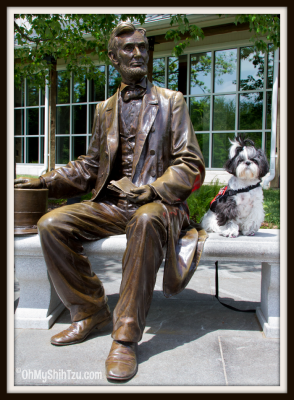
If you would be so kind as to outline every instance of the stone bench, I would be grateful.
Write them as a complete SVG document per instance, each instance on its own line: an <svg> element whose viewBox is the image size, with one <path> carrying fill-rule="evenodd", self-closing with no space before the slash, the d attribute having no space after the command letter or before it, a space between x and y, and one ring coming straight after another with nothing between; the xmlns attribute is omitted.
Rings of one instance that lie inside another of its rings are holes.
<svg viewBox="0 0 294 400"><path fill-rule="evenodd" d="M226 238L214 233L210 234L205 243L201 261L217 261L239 261L258 262L262 263L261 296L261 305L256 310L256 314L266 337L279 338L280 324L280 294L279 290L280 276L280 253L279 230L259 230L254 237L242 236L235 238ZM16 236L14 240L15 252L15 272L20 285L20 300L15 315L15 328L49 329L64 309L47 274L47 270L42 253L38 235ZM97 273L100 264L108 260L114 260L121 262L126 245L126 235L119 235L93 242L84 242L85 252L88 256L94 272ZM197 279L197 270L196 272L192 279Z"/></svg>

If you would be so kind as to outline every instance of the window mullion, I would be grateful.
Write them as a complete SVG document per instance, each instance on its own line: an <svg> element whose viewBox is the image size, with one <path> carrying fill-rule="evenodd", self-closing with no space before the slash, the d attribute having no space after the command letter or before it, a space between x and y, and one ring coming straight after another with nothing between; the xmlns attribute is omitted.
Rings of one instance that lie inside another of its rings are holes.
<svg viewBox="0 0 294 400"><path fill-rule="evenodd" d="M215 51L212 51L211 64L211 85L210 104L210 121L209 140L209 168L212 168L212 144L213 136L212 138L213 124L213 112L214 94L213 96L214 90L214 78L215 70L214 72L215 55Z"/></svg>
<svg viewBox="0 0 294 400"><path fill-rule="evenodd" d="M239 102L240 84L240 67L241 61L240 57L241 51L239 46L237 49L237 62L236 81L236 105L235 124L235 136L237 136L237 134L239 126Z"/></svg>
<svg viewBox="0 0 294 400"><path fill-rule="evenodd" d="M71 71L70 94L70 116L69 133L69 160L72 160L72 122L73 113L72 109L73 105L73 94L74 96L73 89L73 74Z"/></svg>

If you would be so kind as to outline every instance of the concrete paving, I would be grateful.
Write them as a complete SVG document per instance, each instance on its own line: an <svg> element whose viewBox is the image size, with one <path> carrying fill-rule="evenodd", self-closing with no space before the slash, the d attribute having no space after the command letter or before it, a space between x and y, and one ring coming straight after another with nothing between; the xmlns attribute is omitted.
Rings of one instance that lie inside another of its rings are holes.
<svg viewBox="0 0 294 400"><path fill-rule="evenodd" d="M93 332L86 341L77 345L57 347L50 344L50 337L69 326L70 320L69 313L66 309L50 330L15 329L15 386L97 386L97 392L109 387L120 388L131 386L194 386L199 388L205 386L273 386L280 386L280 339L269 339L264 336L255 313L236 312L221 305L214 296L215 292L215 268L213 262L201 262L194 276L184 291L176 296L166 300L161 290L163 271L162 267L158 274L155 290L142 341L139 343L138 352L139 369L137 375L132 379L123 383L112 383L105 378L104 364L112 342L111 336L112 324L100 331ZM260 303L261 265L253 263L231 263L219 264L219 295L226 303L242 309L255 309ZM111 261L102 269L99 276L105 286L112 312L117 302L121 276L121 268L119 262Z"/></svg>

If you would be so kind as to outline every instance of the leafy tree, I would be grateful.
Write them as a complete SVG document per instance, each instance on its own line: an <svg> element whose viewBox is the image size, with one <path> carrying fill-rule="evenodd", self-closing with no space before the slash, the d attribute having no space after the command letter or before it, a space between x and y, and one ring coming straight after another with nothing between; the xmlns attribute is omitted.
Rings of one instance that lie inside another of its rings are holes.
<svg viewBox="0 0 294 400"><path fill-rule="evenodd" d="M97 67L93 64L92 56L97 56L102 63L109 64L107 53L107 45L110 33L119 21L124 21L128 19L132 22L136 21L143 25L147 14L18 14L14 14L15 39L17 46L15 50L15 86L20 87L24 77L35 75L35 83L39 86L44 86L45 76L48 82L48 70L53 66L47 61L51 58L64 60L66 64L66 73L68 78L73 71L76 79L93 79L95 85L105 85L105 74L97 72ZM254 43L254 49L265 52L269 49L262 37L266 36L267 40L273 43L273 49L279 47L279 35L280 25L278 16L270 14L256 14L252 15L240 14L235 17L235 24L249 22L249 29L254 33L251 39ZM186 14L171 15L170 23L171 27L166 33L165 38L169 40L174 40L175 44L173 51L174 57L179 57L190 43L191 39L199 41L204 38L203 30L196 25L190 24ZM209 59L205 63L202 68L209 68ZM228 70L233 65L227 65ZM90 39L91 35L95 40Z"/></svg>

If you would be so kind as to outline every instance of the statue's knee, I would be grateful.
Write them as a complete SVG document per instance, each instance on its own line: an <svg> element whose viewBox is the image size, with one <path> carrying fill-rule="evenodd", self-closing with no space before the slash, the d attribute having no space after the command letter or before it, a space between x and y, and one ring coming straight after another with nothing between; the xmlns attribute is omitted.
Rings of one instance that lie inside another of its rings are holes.
<svg viewBox="0 0 294 400"><path fill-rule="evenodd" d="M51 227L55 225L55 221L58 220L54 212L50 212L48 213L47 213L40 218L37 224L38 230L40 232L44 231L42 230L47 230L51 228Z"/></svg>

